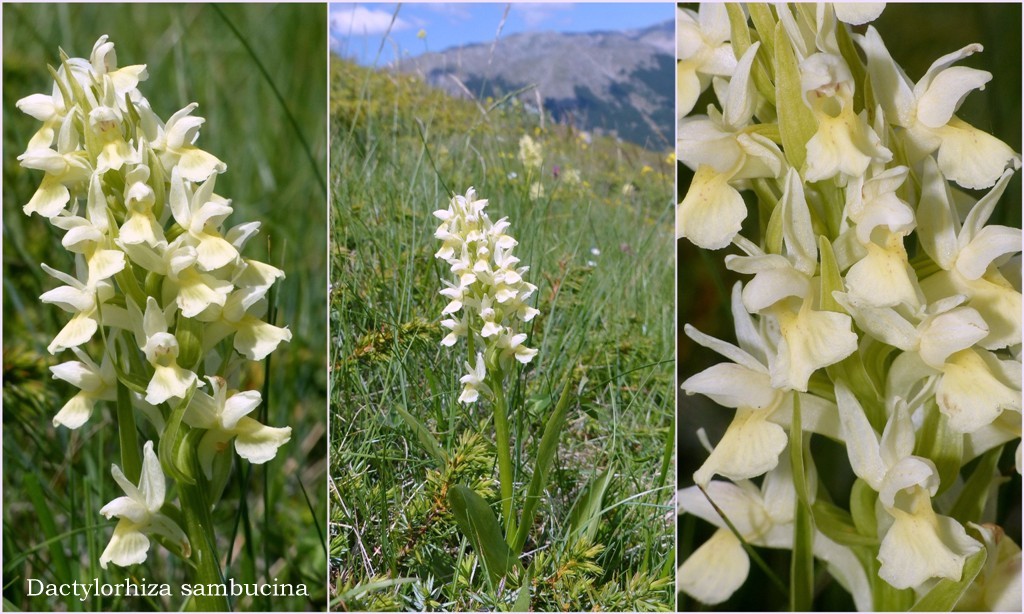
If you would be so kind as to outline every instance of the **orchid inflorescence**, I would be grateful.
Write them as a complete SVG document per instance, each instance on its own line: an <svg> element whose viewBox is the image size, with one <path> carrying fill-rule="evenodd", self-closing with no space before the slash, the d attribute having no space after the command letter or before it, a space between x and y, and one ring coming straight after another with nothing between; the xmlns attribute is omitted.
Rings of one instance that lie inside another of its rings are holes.
<svg viewBox="0 0 1024 614"><path fill-rule="evenodd" d="M750 278L733 289L731 307L738 344L718 340L686 325L688 337L730 359L685 379L681 388L737 410L731 424L715 447L699 432L710 454L678 498L679 512L700 517L720 529L678 569L679 589L706 604L723 603L744 583L751 562L743 544L793 550L801 504L813 520L811 550L861 610L907 609L943 582L966 585L945 594L960 609L1021 610L1021 550L983 511L1002 483L993 467L1004 445L1016 443L1016 469L1021 472L1021 355L1020 229L987 224L1021 157L1003 142L955 115L966 96L992 79L991 73L954 64L983 49L976 43L940 57L916 83L895 63L874 26L857 35L848 26L871 23L885 8L881 4L701 5L699 11L678 10L678 159L695 173L677 212L677 234L704 249L739 248L724 259L727 268ZM848 511L834 504L820 486L807 443L811 433L843 443L856 480ZM755 241L739 233L748 214L742 192L753 192L761 214ZM710 86L717 100L704 115L690 115L698 99ZM978 457L990 459L963 473L960 469ZM985 190L979 199L966 190Z"/></svg>
<svg viewBox="0 0 1024 614"><path fill-rule="evenodd" d="M52 367L53 376L81 389L53 418L54 425L76 430L86 423L101 402L117 402L122 448L123 469L115 464L111 473L125 494L99 510L107 518L120 518L110 542L100 557L101 566L138 564L146 559L152 537L162 538L175 553L188 557L192 547L166 500L165 470L178 480L207 479L222 491L231 467L230 446L251 463L267 463L290 438L292 429L267 427L249 416L263 400L259 391L235 391L228 382L242 379L245 361L261 361L292 333L263 320L268 310L267 293L284 271L241 255L246 243L258 233L258 221L225 228L225 220L232 212L231 201L214 193L216 175L227 170L224 162L195 145L203 118L193 116L194 102L162 122L136 86L148 77L145 65L118 67L113 43L104 35L96 42L89 59L61 57L51 94L34 94L18 101L18 108L43 123L19 159L23 167L44 172L40 186L24 208L26 215L38 214L63 231L62 245L75 256L74 275L42 264L44 271L64 284L39 297L73 315L47 348L55 355L69 350L78 358ZM140 460L135 437L134 410L149 420L155 437L145 443ZM193 450L201 476L177 465Z"/></svg>
<svg viewBox="0 0 1024 614"><path fill-rule="evenodd" d="M517 267L519 259L512 254L517 241L505 232L511 224L505 217L493 223L485 211L488 201L476 198L476 191L471 186L464 195L454 195L447 209L436 210L433 215L442 221L434 235L443 242L435 256L449 264L453 280L444 280L445 286L440 292L450 301L443 310L441 324L450 331L440 342L445 346L454 346L462 336L468 339L470 361L465 363L467 373L460 381L465 385L459 397L459 402L470 403L479 400L480 392L491 393L487 380L489 371L508 372L513 359L527 365L538 351L525 346L527 334L521 330L521 325L530 321L540 312L527 302L537 288L522 277L530 267Z"/></svg>

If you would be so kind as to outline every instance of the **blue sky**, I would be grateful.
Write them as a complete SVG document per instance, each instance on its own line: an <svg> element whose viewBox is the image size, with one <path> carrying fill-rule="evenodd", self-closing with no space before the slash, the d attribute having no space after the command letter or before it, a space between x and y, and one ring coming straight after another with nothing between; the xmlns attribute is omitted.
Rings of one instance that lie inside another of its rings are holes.
<svg viewBox="0 0 1024 614"><path fill-rule="evenodd" d="M671 3L471 3L406 3L401 5L396 15L396 3L331 3L330 10L331 45L334 50L363 64L389 65L396 57L396 53L413 56L429 51L439 51L450 47L472 43L488 43L493 42L507 8L508 14L501 31L501 36L527 31L585 32L599 30L623 30L646 27L674 18L675 5Z"/></svg>

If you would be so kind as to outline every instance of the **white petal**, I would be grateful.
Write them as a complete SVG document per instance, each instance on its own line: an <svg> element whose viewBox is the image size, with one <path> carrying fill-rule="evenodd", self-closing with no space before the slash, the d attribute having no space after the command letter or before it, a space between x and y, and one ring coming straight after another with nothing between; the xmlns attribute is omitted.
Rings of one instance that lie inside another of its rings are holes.
<svg viewBox="0 0 1024 614"><path fill-rule="evenodd" d="M728 184L728 177L703 164L697 171L686 195L676 211L677 237L685 237L698 246L707 249L720 249L726 247L741 228L743 220L747 217L747 209L739 192Z"/></svg>
<svg viewBox="0 0 1024 614"><path fill-rule="evenodd" d="M788 439L782 427L767 420L769 412L739 409L724 435L703 465L694 475L694 480L699 484L707 484L715 474L735 480L739 480L759 476L776 467L779 455L786 447Z"/></svg>
<svg viewBox="0 0 1024 614"><path fill-rule="evenodd" d="M130 521L121 520L116 527L111 540L101 555L99 561L102 568L106 569L108 564L112 563L123 567L144 562L147 556L151 541L145 535L131 527Z"/></svg>
<svg viewBox="0 0 1024 614"><path fill-rule="evenodd" d="M184 179L194 182L206 181L211 176L217 173L222 173L226 171L226 164L213 155L196 147L188 146L181 149L181 155L178 161L178 166Z"/></svg>
<svg viewBox="0 0 1024 614"><path fill-rule="evenodd" d="M183 421L191 427L205 429L211 429L218 426L218 416L220 409L213 397L202 391L196 390L183 416Z"/></svg>
<svg viewBox="0 0 1024 614"><path fill-rule="evenodd" d="M704 486L707 497L695 486L680 490L677 494L677 505L679 513L688 513L698 517L720 528L726 528L724 521L708 500L709 498L725 513L741 535L752 536L762 533L770 523L761 499L761 494L753 484L744 481L743 486L715 479Z"/></svg>
<svg viewBox="0 0 1024 614"><path fill-rule="evenodd" d="M241 418L248 415L258 407L262 401L261 394L257 391L252 390L237 393L227 398L221 413L221 422L224 428L229 429L235 428Z"/></svg>
<svg viewBox="0 0 1024 614"><path fill-rule="evenodd" d="M116 518L125 518L136 524L144 523L149 516L149 512L144 505L128 496L123 496L115 499L101 508L100 514L108 519Z"/></svg>
<svg viewBox="0 0 1024 614"><path fill-rule="evenodd" d="M147 528L148 532L165 537L180 547L184 556L189 556L191 551L189 541L183 530L172 520L163 514L156 513L150 519Z"/></svg>
<svg viewBox="0 0 1024 614"><path fill-rule="evenodd" d="M245 356L250 360L259 361L263 359L277 348L281 342L291 341L292 333L288 328L277 327L248 315L239 326L233 341L235 349Z"/></svg>
<svg viewBox="0 0 1024 614"><path fill-rule="evenodd" d="M160 462L154 450L154 445L152 441L147 441L144 446L142 466L139 487L139 492L145 500L148 511L157 512L163 505L166 493L166 486L165 479Z"/></svg>
<svg viewBox="0 0 1024 614"><path fill-rule="evenodd" d="M239 256L238 252L233 245L221 237L212 235L205 235L196 248L198 265L201 270L210 271L217 269L226 265L235 260Z"/></svg>
<svg viewBox="0 0 1024 614"><path fill-rule="evenodd" d="M743 54L739 60L729 84L728 95L723 102L723 119L727 125L737 128L744 126L752 117L757 99L753 81L750 76L751 69L755 54L760 47L760 42L754 42Z"/></svg>
<svg viewBox="0 0 1024 614"><path fill-rule="evenodd" d="M836 16L842 22L852 25L862 25L872 21L879 17L885 8L885 2L841 2L833 4Z"/></svg>
<svg viewBox="0 0 1024 614"><path fill-rule="evenodd" d="M690 324L684 324L684 330L685 334L698 344L714 351L740 365L744 366L753 371L766 371L765 367L748 353L729 343L702 333Z"/></svg>
<svg viewBox="0 0 1024 614"><path fill-rule="evenodd" d="M291 439L291 427L275 428L263 425L249 417L244 417L239 420L237 427L237 436L235 440L235 447L238 454L253 464L262 464L274 458L279 448Z"/></svg>
<svg viewBox="0 0 1024 614"><path fill-rule="evenodd" d="M932 578L944 578L956 581L960 580L965 559L981 548L979 543L967 536L961 525L949 517L935 515L925 494L925 508L914 515L898 510L894 510L895 521L882 541L878 557L881 564L878 575L895 588L901 589L915 587Z"/></svg>
<svg viewBox="0 0 1024 614"><path fill-rule="evenodd" d="M803 183L798 173L791 168L787 175L783 194L778 205L782 206L784 242L788 252L788 256L796 269L808 275L814 274L817 261L817 245L816 234L812 228L810 214L803 188Z"/></svg>
<svg viewBox="0 0 1024 614"><path fill-rule="evenodd" d="M966 307L959 307L930 318L922 328L919 353L923 361L931 367L941 370L947 359L954 353L970 348L988 335L988 326L976 310Z"/></svg>
<svg viewBox="0 0 1024 614"><path fill-rule="evenodd" d="M148 403L155 405L162 403L172 398L183 399L187 393L189 387L196 379L196 374L176 365L166 366L156 365L154 374L147 387L145 399Z"/></svg>
<svg viewBox="0 0 1024 614"><path fill-rule="evenodd" d="M777 404L781 396L780 392L772 388L768 375L761 370L755 371L739 365L730 363L720 363L692 376L682 383L681 387L689 394L703 394L722 406L736 408L743 407L749 409L768 409Z"/></svg>
<svg viewBox="0 0 1024 614"><path fill-rule="evenodd" d="M895 310L887 307L880 308L866 304L859 298L840 292L834 292L833 296L853 317L858 327L879 341L906 351L912 350L917 346L918 338L918 332L915 326L908 321Z"/></svg>
<svg viewBox="0 0 1024 614"><path fill-rule="evenodd" d="M693 109L702 91L700 80L696 72L695 62L684 60L677 63L677 102L677 114L680 119L686 117Z"/></svg>
<svg viewBox="0 0 1024 614"><path fill-rule="evenodd" d="M849 295L862 303L875 307L894 307L900 305L915 307L920 304L916 285L917 275L911 266L899 235L891 235L891 248L885 248L872 243L867 244L867 255L851 267L846 276L846 284Z"/></svg>
<svg viewBox="0 0 1024 614"><path fill-rule="evenodd" d="M846 442L849 459L855 474L866 481L874 490L879 491L888 468L882 460L878 436L870 424L862 407L848 387L841 380L836 382L836 396L840 419L842 437Z"/></svg>
<svg viewBox="0 0 1024 614"><path fill-rule="evenodd" d="M76 429L80 427L90 418L97 399L90 395L83 393L78 393L69 400L54 417L52 422L54 427L61 426L71 429Z"/></svg>
<svg viewBox="0 0 1024 614"><path fill-rule="evenodd" d="M947 124L968 94L975 89L982 89L993 78L989 72L961 66L953 66L938 73L918 101L917 116L919 121L930 128L938 128Z"/></svg>
<svg viewBox="0 0 1024 614"><path fill-rule="evenodd" d="M966 279L975 280L982 276L991 264L999 258L1007 254L1014 254L1020 252L1022 248L1022 233L1021 229L999 226L984 226L974 238L960 253L956 261L956 268Z"/></svg>
<svg viewBox="0 0 1024 614"><path fill-rule="evenodd" d="M92 318L83 314L78 314L69 321L54 338L48 347L48 351L53 354L66 349L78 347L87 342L92 338L98 328L97 322Z"/></svg>
<svg viewBox="0 0 1024 614"><path fill-rule="evenodd" d="M677 588L705 604L712 605L721 603L728 599L745 581L749 572L750 561L740 541L727 529L719 529L714 535L691 555L677 571Z"/></svg>
<svg viewBox="0 0 1024 614"><path fill-rule="evenodd" d="M852 321L849 315L825 311L815 311L809 307L809 301L805 301L798 313L776 310L782 337L775 362L771 366L772 385L777 388L790 389L806 392L809 378L817 369L837 363L857 350L857 336L851 331Z"/></svg>
<svg viewBox="0 0 1024 614"><path fill-rule="evenodd" d="M991 135L970 125L954 116L947 125L934 131L941 140L938 155L938 165L945 176L964 188L977 189L987 188L995 184L1007 167L1020 168L1020 157L1007 144Z"/></svg>
<svg viewBox="0 0 1024 614"><path fill-rule="evenodd" d="M1014 390L996 378L979 354L982 350L965 350L950 357L943 370L943 375L937 386L936 397L940 410L949 418L949 427L960 434L973 432L994 421L1004 409L1021 411L1021 389Z"/></svg>

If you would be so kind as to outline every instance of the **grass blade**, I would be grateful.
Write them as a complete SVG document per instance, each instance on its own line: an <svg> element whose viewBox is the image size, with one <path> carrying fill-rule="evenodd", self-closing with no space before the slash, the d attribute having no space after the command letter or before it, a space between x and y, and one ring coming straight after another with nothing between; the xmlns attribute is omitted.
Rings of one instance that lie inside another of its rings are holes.
<svg viewBox="0 0 1024 614"><path fill-rule="evenodd" d="M442 466L448 461L448 457L438 441L425 425L416 418L403 407L399 406L395 406L395 411L400 415L407 425L416 435L417 439L426 452Z"/></svg>

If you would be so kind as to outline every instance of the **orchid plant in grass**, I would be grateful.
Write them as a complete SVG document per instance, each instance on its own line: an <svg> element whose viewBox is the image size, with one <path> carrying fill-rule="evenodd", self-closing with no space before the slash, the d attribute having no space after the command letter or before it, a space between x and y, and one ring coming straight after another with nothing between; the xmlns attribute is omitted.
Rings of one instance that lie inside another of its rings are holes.
<svg viewBox="0 0 1024 614"><path fill-rule="evenodd" d="M162 121L137 87L148 76L145 65L118 66L113 43L102 35L87 58L61 57L51 92L23 97L16 106L43 123L18 159L24 168L43 172L39 188L24 206L26 215L38 215L63 232L62 247L73 255L74 271L66 272L42 263L43 270L61 284L39 298L68 312L71 317L47 348L53 355L72 354L72 358L51 368L54 377L80 389L53 417L54 427L79 429L104 409L113 408L122 455L110 471L124 494L97 511L118 523L98 562L128 567L146 561L153 540L189 562L199 582L222 582L210 516L228 480L235 453L251 463L267 463L290 438L292 429L266 426L250 416L263 401L258 390L236 391L247 363L261 360L292 336L290 331L267 322L268 291L285 272L242 255L246 244L258 232L259 222L224 225L233 211L230 201L214 192L216 177L227 169L221 160L195 145L204 119L193 115L194 102ZM201 605L211 609L227 606L214 599ZM148 439L140 446L140 432Z"/></svg>
<svg viewBox="0 0 1024 614"><path fill-rule="evenodd" d="M958 118L957 109L968 94L991 80L991 73L957 64L983 48L976 43L939 57L915 83L893 59L879 33L869 25L883 10L883 4L758 4L707 4L678 11L678 159L695 173L677 212L677 236L707 250L729 249L724 265L744 278L731 292L736 343L715 339L686 324L686 336L727 359L682 381L686 395L701 394L736 413L716 445L699 433L709 453L688 487L678 492L678 510L719 527L710 540L686 555L677 572L678 589L707 605L725 602L744 582L758 547L792 549L789 595L793 609L810 608L816 565L850 593L859 610L1021 610L1021 550L997 523L992 508L1004 479L997 465L1004 448L1015 449L1017 474L1021 472L1021 230L988 223L1021 158L1006 143ZM851 491L836 498L821 484L810 444L813 437L841 443L856 479ZM757 202L760 228L742 235L748 202ZM718 103L695 110L697 99L710 87Z"/></svg>
<svg viewBox="0 0 1024 614"><path fill-rule="evenodd" d="M510 399L509 391L519 366L530 364L539 351L527 345L527 326L541 312L532 305L537 286L525 280L529 270L513 252L518 243L508 232L511 224L506 217L493 222L486 210L489 201L479 198L471 186L464 195L453 195L447 207L433 213L441 222L434 235L442 244L434 256L448 264L451 278L441 280L445 286L440 292L449 301L442 311L441 325L450 332L440 341L442 346L453 347L465 340L467 358L458 402L467 405L489 404L493 414L500 492L501 524L484 499L468 486L457 485L448 492L448 501L459 527L480 555L491 579L497 581L516 571L547 482L548 473L568 411L571 392L567 377L563 378L561 395L549 417L538 446L536 466L525 493L516 493L516 471L512 455L516 448L509 425ZM538 158L541 151L525 147ZM421 430L411 417L403 416Z"/></svg>

